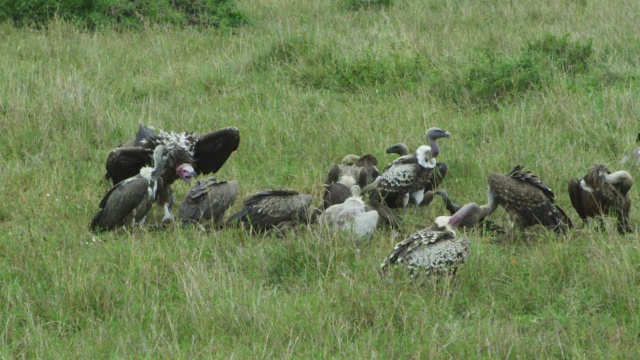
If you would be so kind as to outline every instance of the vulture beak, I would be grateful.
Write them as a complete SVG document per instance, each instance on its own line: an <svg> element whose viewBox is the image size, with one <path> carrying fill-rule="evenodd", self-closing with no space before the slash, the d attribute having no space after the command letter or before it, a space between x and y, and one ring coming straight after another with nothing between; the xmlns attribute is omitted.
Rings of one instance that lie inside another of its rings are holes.
<svg viewBox="0 0 640 360"><path fill-rule="evenodd" d="M449 131L445 131L443 135L446 139L447 138L451 137L451 133Z"/></svg>
<svg viewBox="0 0 640 360"><path fill-rule="evenodd" d="M192 165L187 163L185 163L180 165L177 169L177 175L191 185L191 183L192 179L196 177L197 175Z"/></svg>

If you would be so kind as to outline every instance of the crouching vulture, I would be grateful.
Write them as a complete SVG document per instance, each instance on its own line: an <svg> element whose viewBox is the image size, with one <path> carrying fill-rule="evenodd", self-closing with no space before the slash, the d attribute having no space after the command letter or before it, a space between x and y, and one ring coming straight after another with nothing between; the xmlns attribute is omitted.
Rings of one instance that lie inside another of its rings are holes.
<svg viewBox="0 0 640 360"><path fill-rule="evenodd" d="M490 195L489 204L482 206L475 203L468 203L451 216L441 216L436 218L434 224L427 228L418 231L396 244L394 248L381 265L382 270L391 264L406 264L413 278L418 271L424 271L426 275L444 275L455 274L459 266L465 262L470 253L470 241L465 237L460 237L455 233L457 228L472 228L482 219L489 215L497 206Z"/></svg>
<svg viewBox="0 0 640 360"><path fill-rule="evenodd" d="M160 170L162 181L157 192L157 203L164 208L163 221L173 220L173 216L170 210L172 199L171 185L178 179L182 179L190 183L192 178L200 174L216 173L239 146L240 137L238 129L234 127L219 129L204 135L198 136L185 132L181 133L167 132L160 130L157 134L154 129L140 125L135 141L134 146L116 148L109 153L106 163L106 178L111 180L115 184L138 173L142 167L150 164L153 149L159 145L164 145L169 151L168 159Z"/></svg>
<svg viewBox="0 0 640 360"><path fill-rule="evenodd" d="M506 174L493 173L489 175L488 180L490 190L494 195L499 205L503 206L515 222L521 229L538 224L552 229L558 233L565 233L572 225L570 218L555 202L555 196L552 190L540 181L541 180L529 171L523 171L524 166L518 165L513 170Z"/></svg>
<svg viewBox="0 0 640 360"><path fill-rule="evenodd" d="M448 167L446 163L442 162L436 162L435 166L433 170L430 174L429 180L426 184L424 189L425 193L429 191L434 191L442 182L447 173ZM386 149L386 153L389 154L395 153L401 156L409 155L409 149L407 145L403 143L399 143L393 145ZM429 133L427 136L429 143L437 142L435 141L438 140L433 138L429 139ZM423 200L422 205L428 205L427 201Z"/></svg>
<svg viewBox="0 0 640 360"><path fill-rule="evenodd" d="M351 189L352 196L348 198L342 203L333 205L326 209L318 218L318 222L333 228L339 229L345 232L354 234L361 237L371 237L374 233L379 221L380 216L377 211L364 203L361 196L361 190L358 185L354 185Z"/></svg>
<svg viewBox="0 0 640 360"><path fill-rule="evenodd" d="M629 216L631 205L631 200L627 193L633 184L633 180L630 174L626 171L619 171L612 173L606 165L594 165L589 169L587 174L581 179L570 179L568 182L568 189L571 202L576 211L582 220L586 222L591 218L606 215L613 211L616 214L618 222L617 226L619 233L627 233L633 231L629 223Z"/></svg>
<svg viewBox="0 0 640 360"><path fill-rule="evenodd" d="M504 229L491 220L486 218L495 208L493 210L486 212L485 217L479 219L478 223L481 227L482 231L489 233L505 233ZM438 190L434 193L442 197L446 209L452 215L459 211L461 207L459 204L453 202L450 198L447 192L443 190ZM491 206L497 207L498 205L493 195L489 190L489 204L484 206L491 208Z"/></svg>
<svg viewBox="0 0 640 360"><path fill-rule="evenodd" d="M258 191L256 194L250 196L243 201L243 209L230 216L227 222L230 225L234 225L239 222L257 232L261 232L272 229L277 229L281 230L295 225L301 222L306 223L312 220L312 214L310 207L312 200L312 196L308 194L299 194L297 191L288 189L271 189Z"/></svg>
<svg viewBox="0 0 640 360"><path fill-rule="evenodd" d="M137 224L142 226L149 212L156 197L157 189L162 185L161 173L168 156L168 149L162 145L158 145L155 149L152 156L154 167L144 167L140 169L138 175L122 180L109 190L102 200L99 205L100 209L93 219L90 226L91 230L98 232L106 230L111 230L121 227L131 227Z"/></svg>
<svg viewBox="0 0 640 360"><path fill-rule="evenodd" d="M222 224L224 215L227 209L232 206L236 199L238 194L239 188L237 181L218 181L212 177L207 179L197 182L186 195L179 209L179 216L183 223L211 221L214 225L218 226Z"/></svg>

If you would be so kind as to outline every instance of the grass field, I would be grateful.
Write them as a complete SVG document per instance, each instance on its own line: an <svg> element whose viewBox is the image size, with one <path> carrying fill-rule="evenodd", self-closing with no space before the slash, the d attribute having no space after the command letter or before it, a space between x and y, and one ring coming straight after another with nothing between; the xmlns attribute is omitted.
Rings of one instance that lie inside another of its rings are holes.
<svg viewBox="0 0 640 360"><path fill-rule="evenodd" d="M524 164L555 190L558 202L579 225L565 189L568 178L582 176L596 162L640 176L639 170L621 159L636 148L640 107L640 2L628 0L598 1L442 1L397 0L389 7L351 7L356 1L241 0L239 6L251 18L250 24L233 30L199 30L156 27L137 32L116 31L82 32L66 22L54 22L47 31L0 26L0 358L632 358L640 356L640 251L637 232L620 237L615 231L581 227L560 238L537 228L513 242L469 232L473 254L455 278L415 284L400 267L385 277L378 273L379 264L399 240L447 212L438 200L426 208L410 209L400 230L382 229L366 243L311 226L282 237L257 237L235 228L205 234L193 228L93 234L87 228L110 184L103 180L106 154L134 136L139 122L168 130L201 133L232 125L241 129L241 144L216 177L240 181L240 198L267 187L288 187L313 194L319 205L323 178L331 163L349 153L377 155L383 167L395 157L383 153L386 146L403 141L414 147L424 142L424 130L434 125L450 131L438 159L450 166L443 186L457 202L486 202L486 175ZM158 223L163 212L156 206L146 224ZM189 188L185 182L173 186L179 200ZM504 224L507 215L500 208L491 218ZM640 217L633 208L630 222L637 229ZM637 188L629 193L637 205Z"/></svg>

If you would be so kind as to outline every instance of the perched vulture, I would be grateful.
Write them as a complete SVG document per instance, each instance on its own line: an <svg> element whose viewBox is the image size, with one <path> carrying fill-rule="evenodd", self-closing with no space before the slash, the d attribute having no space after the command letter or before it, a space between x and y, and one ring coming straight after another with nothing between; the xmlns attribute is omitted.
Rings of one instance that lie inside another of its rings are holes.
<svg viewBox="0 0 640 360"><path fill-rule="evenodd" d="M369 184L375 180L380 173L377 167L378 162L374 155L368 154L361 157L352 154L345 156L339 164L333 164L330 168L325 179L325 184L328 185L338 182L346 176L352 177L361 188Z"/></svg>
<svg viewBox="0 0 640 360"><path fill-rule="evenodd" d="M459 227L469 228L475 226L479 220L487 216L487 212L491 212L491 207L481 206L475 203L468 203L452 216L441 216L436 218L432 226L418 231L396 244L392 252L381 265L382 270L390 264L407 264L413 278L416 271L424 270L427 275L442 275L455 274L458 267L465 262L470 252L470 243L468 239L457 236L455 229Z"/></svg>
<svg viewBox="0 0 640 360"><path fill-rule="evenodd" d="M330 206L325 212L318 217L318 222L340 230L354 234L361 237L371 237L378 225L379 215L377 211L367 206L362 199L361 194L361 190L358 185L354 185L351 189L352 196L348 198L342 203Z"/></svg>
<svg viewBox="0 0 640 360"><path fill-rule="evenodd" d="M100 209L93 219L90 226L91 230L98 232L106 230L112 230L123 226L128 227L137 224L142 226L150 210L155 199L157 190L161 185L161 170L167 160L168 154L168 149L162 145L158 145L155 149L152 156L154 167L144 167L140 169L138 175L122 180L109 190L102 200L99 205Z"/></svg>
<svg viewBox="0 0 640 360"><path fill-rule="evenodd" d="M504 229L492 221L486 218L489 214L493 212L498 205L492 193L488 190L489 204L484 206L486 212L482 218L478 220L477 224L481 225L483 232L494 233L505 233ZM447 210L452 215L459 211L461 207L460 205L453 202L450 198L447 192L443 190L438 190L434 193L441 196Z"/></svg>
<svg viewBox="0 0 640 360"><path fill-rule="evenodd" d="M180 206L179 212L179 216L183 223L207 221L212 221L214 225L221 225L225 212L235 201L237 197L239 188L237 181L218 181L212 177L205 180L197 182L186 195Z"/></svg>
<svg viewBox="0 0 640 360"><path fill-rule="evenodd" d="M554 192L529 171L523 171L523 166L518 165L507 174L493 173L489 175L488 180L490 190L494 195L499 205L503 206L515 222L521 229L538 224L552 229L558 233L565 233L572 225L571 220L561 208L554 203Z"/></svg>
<svg viewBox="0 0 640 360"><path fill-rule="evenodd" d="M188 133L180 133L166 132L161 130L156 134L154 129L140 125L135 141L134 146L116 148L109 153L106 164L106 178L112 180L114 184L137 174L142 167L150 163L152 150L158 145L164 145L169 151L168 159L161 170L162 183L157 192L157 201L164 209L164 221L173 219L170 209L172 198L171 185L180 178L188 182L198 174L216 173L238 147L240 139L238 128L232 127L224 128L199 136Z"/></svg>
<svg viewBox="0 0 640 360"><path fill-rule="evenodd" d="M591 167L586 175L581 180L573 179L568 180L568 189L571 202L576 211L582 220L586 222L591 218L608 214L615 211L618 221L618 230L621 234L633 231L629 223L629 216L631 205L631 200L627 193L633 184L633 180L630 174L626 171L619 171L612 173L606 165L596 165Z"/></svg>
<svg viewBox="0 0 640 360"><path fill-rule="evenodd" d="M270 190L262 190L244 200L243 203L244 208L229 217L228 223L232 225L238 222L240 222L254 230L260 232L272 229L283 229L294 225L300 222L309 222L313 216L310 207L312 200L312 196L307 194L300 194L296 191L287 189L272 189Z"/></svg>

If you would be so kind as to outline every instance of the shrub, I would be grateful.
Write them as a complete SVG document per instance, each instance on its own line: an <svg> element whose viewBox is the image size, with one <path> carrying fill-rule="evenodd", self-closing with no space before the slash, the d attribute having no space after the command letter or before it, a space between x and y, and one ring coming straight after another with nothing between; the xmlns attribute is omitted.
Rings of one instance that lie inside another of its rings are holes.
<svg viewBox="0 0 640 360"><path fill-rule="evenodd" d="M206 27L237 26L247 22L247 17L237 9L233 0L37 0L33 1L15 0L5 0L0 6L0 22L10 21L19 26L25 26L44 27L56 16L62 19L75 22L84 27L92 29L107 26L114 26L122 28L139 28L145 25L154 24L170 24L182 26L199 26Z"/></svg>

